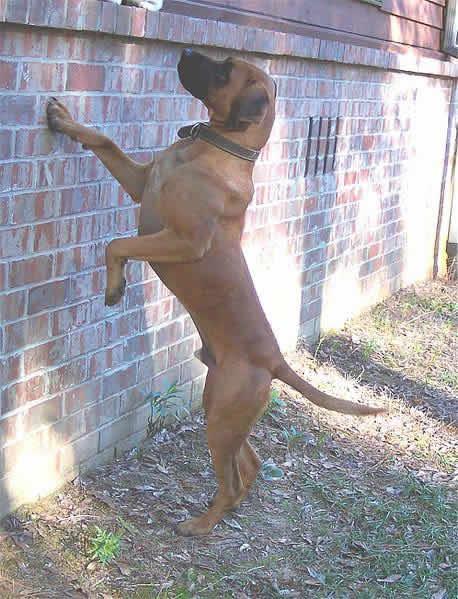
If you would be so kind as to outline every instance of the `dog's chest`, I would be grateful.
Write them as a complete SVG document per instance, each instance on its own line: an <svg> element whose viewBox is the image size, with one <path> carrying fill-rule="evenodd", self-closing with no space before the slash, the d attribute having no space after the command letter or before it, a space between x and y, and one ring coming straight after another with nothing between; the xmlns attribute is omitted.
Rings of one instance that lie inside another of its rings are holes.
<svg viewBox="0 0 458 599"><path fill-rule="evenodd" d="M164 227L161 215L160 195L162 187L169 177L173 176L173 171L178 165L177 160L165 152L156 155L154 165L148 179L143 196L140 211L139 226L138 231L139 235L153 234L158 232Z"/></svg>

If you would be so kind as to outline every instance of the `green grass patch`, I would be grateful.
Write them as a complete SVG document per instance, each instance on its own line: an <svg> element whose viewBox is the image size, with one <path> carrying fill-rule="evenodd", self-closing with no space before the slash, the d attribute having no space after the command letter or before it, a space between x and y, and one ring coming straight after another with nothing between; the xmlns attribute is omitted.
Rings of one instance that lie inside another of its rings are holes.
<svg viewBox="0 0 458 599"><path fill-rule="evenodd" d="M119 556L121 549L121 535L116 533L111 532L96 526L89 540L89 555L92 560L96 560L103 564L107 564Z"/></svg>
<svg viewBox="0 0 458 599"><path fill-rule="evenodd" d="M313 508L303 510L299 515L306 518L305 525L314 528L313 533L323 539L321 549L324 559L316 558L311 565L324 575L326 592L336 597L406 597L430 598L435 589L446 588L449 597L458 597L458 578L452 567L458 560L455 535L457 506L442 487L425 484L412 476L407 476L404 480L387 478L382 488L376 489L361 486L361 481L354 483L343 476L327 473L327 477L314 480L308 477L303 482L308 502ZM307 513L312 516L307 520Z"/></svg>

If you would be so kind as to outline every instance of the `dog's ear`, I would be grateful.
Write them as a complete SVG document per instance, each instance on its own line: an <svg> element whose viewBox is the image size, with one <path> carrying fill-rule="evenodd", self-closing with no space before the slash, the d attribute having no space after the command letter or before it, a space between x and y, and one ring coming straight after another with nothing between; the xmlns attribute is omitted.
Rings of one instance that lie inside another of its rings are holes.
<svg viewBox="0 0 458 599"><path fill-rule="evenodd" d="M233 101L230 112L225 124L227 129L234 130L245 130L250 124L259 123L263 120L268 106L268 96L265 88L257 85L253 85L244 91Z"/></svg>

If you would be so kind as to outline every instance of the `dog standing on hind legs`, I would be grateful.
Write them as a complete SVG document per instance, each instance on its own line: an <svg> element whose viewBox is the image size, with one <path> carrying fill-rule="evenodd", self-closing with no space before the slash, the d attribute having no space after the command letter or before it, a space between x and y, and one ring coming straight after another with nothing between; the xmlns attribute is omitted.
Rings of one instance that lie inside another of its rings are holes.
<svg viewBox="0 0 458 599"><path fill-rule="evenodd" d="M179 132L181 139L157 155L151 163L139 164L129 158L107 137L74 121L66 108L54 98L50 100L47 109L49 128L69 136L94 152L135 202L141 203L138 236L110 241L106 251L107 280L106 305L113 305L120 301L125 289L123 269L127 260L147 260L163 282L188 310L202 338L202 348L197 356L208 368L203 400L207 423L208 443L219 488L208 511L179 525L178 532L185 535L200 535L209 533L225 514L244 499L260 468L260 460L248 440L251 429L268 404L271 380L277 378L292 386L314 403L329 410L356 415L374 415L384 410L338 399L321 392L302 379L285 362L259 301L241 249L245 213L254 191L252 176L254 161L269 137L275 117L276 84L264 71L238 58L216 61L188 48L183 51L178 67L178 74L183 87L206 105L210 122L182 128Z"/></svg>

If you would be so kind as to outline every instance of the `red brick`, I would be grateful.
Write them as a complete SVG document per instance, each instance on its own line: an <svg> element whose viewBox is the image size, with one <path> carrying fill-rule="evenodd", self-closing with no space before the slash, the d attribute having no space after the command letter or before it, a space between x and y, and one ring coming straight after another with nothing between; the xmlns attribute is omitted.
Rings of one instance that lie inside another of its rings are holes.
<svg viewBox="0 0 458 599"><path fill-rule="evenodd" d="M145 334L132 337L128 339L125 344L124 357L125 361L129 362L141 356L151 353L154 339L152 334Z"/></svg>
<svg viewBox="0 0 458 599"><path fill-rule="evenodd" d="M173 302L172 298L168 298L150 306L144 306L141 316L140 325L140 330L145 330L162 324L170 320L172 315L172 308Z"/></svg>
<svg viewBox="0 0 458 599"><path fill-rule="evenodd" d="M107 172L106 168L100 160L95 156L82 156L80 163L80 175L79 180L83 183L91 182L103 179L107 177Z"/></svg>
<svg viewBox="0 0 458 599"><path fill-rule="evenodd" d="M55 143L53 134L47 129L19 129L16 134L15 156L20 157L25 157L41 155L48 155L53 149Z"/></svg>
<svg viewBox="0 0 458 599"><path fill-rule="evenodd" d="M7 4L6 17L6 22L16 22L25 24L27 21L28 0L9 0Z"/></svg>
<svg viewBox="0 0 458 599"><path fill-rule="evenodd" d="M0 380L4 386L5 385L17 380L20 378L21 374L22 355L20 353L7 357L9 358L4 358L0 364Z"/></svg>
<svg viewBox="0 0 458 599"><path fill-rule="evenodd" d="M0 295L0 322L4 323L9 321L13 321L19 319L24 315L26 300L26 291L19 291ZM0 269L0 280L1 278L1 267Z"/></svg>
<svg viewBox="0 0 458 599"><path fill-rule="evenodd" d="M51 187L76 184L78 180L78 158L68 158L55 159L54 157L52 160L40 161L37 164L38 173L37 176L37 183L39 187Z"/></svg>
<svg viewBox="0 0 458 599"><path fill-rule="evenodd" d="M105 337L107 343L114 342L123 337L129 337L140 331L139 330L140 316L140 311L136 311L125 314L122 314L110 320L105 323L106 328Z"/></svg>
<svg viewBox="0 0 458 599"><path fill-rule="evenodd" d="M128 68L115 65L117 66L110 67L107 74L107 90L120 92L139 93L142 91L143 83L143 71L138 68Z"/></svg>
<svg viewBox="0 0 458 599"><path fill-rule="evenodd" d="M102 7L100 2L94 2L91 0L87 0L82 6L82 13L84 16L84 20L83 29L91 31L99 31L101 23L102 17Z"/></svg>
<svg viewBox="0 0 458 599"><path fill-rule="evenodd" d="M145 358L141 359L138 363L138 381L140 382L150 380L158 374L166 370L167 366L167 359L168 351L167 349L163 349Z"/></svg>
<svg viewBox="0 0 458 599"><path fill-rule="evenodd" d="M40 192L21 194L15 195L13 199L13 223L20 224L53 217L57 215L59 208L60 196L59 192L50 191L48 192Z"/></svg>
<svg viewBox="0 0 458 599"><path fill-rule="evenodd" d="M33 187L34 167L33 162L17 162L12 165L11 184L11 190L20 190L27 189Z"/></svg>
<svg viewBox="0 0 458 599"><path fill-rule="evenodd" d="M99 193L98 185L91 185L89 186L80 186L77 188L66 189L62 191L61 215L77 214L78 213L91 211L99 207L98 201Z"/></svg>
<svg viewBox="0 0 458 599"><path fill-rule="evenodd" d="M32 432L38 428L46 425L53 424L62 417L62 397L58 396L51 399L48 399L28 409L24 418L24 428L27 434L28 433Z"/></svg>
<svg viewBox="0 0 458 599"><path fill-rule="evenodd" d="M89 96L85 95L82 99L81 106L81 120L87 121L93 124L104 124L111 122L119 121L120 114L121 98L114 96Z"/></svg>
<svg viewBox="0 0 458 599"><path fill-rule="evenodd" d="M0 90L12 90L16 88L16 76L17 68L16 64L12 62L8 62L0 61Z"/></svg>
<svg viewBox="0 0 458 599"><path fill-rule="evenodd" d="M146 406L142 406L135 411L125 415L109 425L104 427L100 432L100 438L99 442L100 452L112 446L118 446L120 441L138 432L144 431L146 427L146 422L149 408Z"/></svg>
<svg viewBox="0 0 458 599"><path fill-rule="evenodd" d="M98 401L101 397L101 391L102 383L100 378L86 383L74 389L69 390L65 394L64 402L65 408L65 414L66 416L79 411L89 405Z"/></svg>
<svg viewBox="0 0 458 599"><path fill-rule="evenodd" d="M103 397L105 398L120 392L123 390L135 385L136 381L137 369L136 365L130 365L132 366L125 367L113 373L104 376L103 383Z"/></svg>
<svg viewBox="0 0 458 599"><path fill-rule="evenodd" d="M11 191L12 185L12 180L13 164L6 164L4 165L0 165L0 193L3 192Z"/></svg>
<svg viewBox="0 0 458 599"><path fill-rule="evenodd" d="M181 364L180 371L180 383L183 384L193 380L205 374L206 368L198 359L194 358Z"/></svg>
<svg viewBox="0 0 458 599"><path fill-rule="evenodd" d="M52 370L47 372L48 384L48 393L52 394L82 384L87 378L87 362L86 357L83 357L68 363Z"/></svg>
<svg viewBox="0 0 458 599"><path fill-rule="evenodd" d="M69 335L69 347L68 356L72 358L81 355L90 353L103 347L104 342L103 335L104 327L102 323L91 327L75 331Z"/></svg>
<svg viewBox="0 0 458 599"><path fill-rule="evenodd" d="M90 313L90 302L86 302L74 306L63 308L52 313L52 335L57 336L68 332L74 329L89 323Z"/></svg>
<svg viewBox="0 0 458 599"><path fill-rule="evenodd" d="M16 126L21 125L32 125L36 118L36 96L16 95L0 95L0 126L11 125Z"/></svg>
<svg viewBox="0 0 458 599"><path fill-rule="evenodd" d="M3 230L0 236L0 254L3 258L20 256L29 253L30 245L30 227L21 227L19 228Z"/></svg>
<svg viewBox="0 0 458 599"><path fill-rule="evenodd" d="M0 419L0 448L4 447L5 443L15 440L17 433L17 423L18 417L15 415ZM1 457L0 459L0 472L1 470Z"/></svg>
<svg viewBox="0 0 458 599"><path fill-rule="evenodd" d="M49 279L52 273L52 256L38 256L38 257L15 261L10 263L10 287L17 287L33 283L37 283Z"/></svg>
<svg viewBox="0 0 458 599"><path fill-rule="evenodd" d="M54 281L32 288L29 292L27 314L34 314L44 310L59 306L65 303L68 290L68 281L64 280L65 281Z"/></svg>
<svg viewBox="0 0 458 599"><path fill-rule="evenodd" d="M48 339L49 333L49 314L43 314L35 317L30 318L5 326L5 349L7 353L15 351L19 349Z"/></svg>
<svg viewBox="0 0 458 599"><path fill-rule="evenodd" d="M11 158L13 154L13 135L12 131L8 130L0 131L0 160Z"/></svg>
<svg viewBox="0 0 458 599"><path fill-rule="evenodd" d="M113 420L119 415L119 397L116 396L104 401L99 401L93 405L88 407L84 411L84 416L86 424L86 431L89 432L93 431Z"/></svg>
<svg viewBox="0 0 458 599"><path fill-rule="evenodd" d="M183 327L182 323L178 321L166 325L158 329L156 332L155 349L159 349L166 346L178 341L182 337L183 333Z"/></svg>
<svg viewBox="0 0 458 599"><path fill-rule="evenodd" d="M190 338L192 339L187 339L177 344L173 345L168 348L168 362L167 366L170 368L187 360L192 357L194 349L194 338Z"/></svg>
<svg viewBox="0 0 458 599"><path fill-rule="evenodd" d="M148 11L146 17L145 37L152 38L157 38L159 30L159 13Z"/></svg>
<svg viewBox="0 0 458 599"><path fill-rule="evenodd" d="M58 435L61 443L72 441L83 436L86 432L86 425L83 411L80 411L56 423L53 428L55 433Z"/></svg>
<svg viewBox="0 0 458 599"><path fill-rule="evenodd" d="M25 374L28 375L39 369L56 365L65 359L66 353L66 343L65 338L60 338L26 350L24 354L24 364Z"/></svg>
<svg viewBox="0 0 458 599"><path fill-rule="evenodd" d="M72 273L78 273L90 269L103 266L105 263L105 243L95 244L80 246L73 248L69 248L56 254L56 276L61 276Z"/></svg>
<svg viewBox="0 0 458 599"><path fill-rule="evenodd" d="M119 35L123 35L127 36L130 34L131 28L132 9L127 6L117 6L116 25L115 32Z"/></svg>
<svg viewBox="0 0 458 599"><path fill-rule="evenodd" d="M42 32L27 29L23 31L15 28L4 28L0 37L0 55L11 57L22 56L43 58L46 54L46 45L47 39Z"/></svg>
<svg viewBox="0 0 458 599"><path fill-rule="evenodd" d="M81 29L83 28L84 18L84 14L85 0L68 0L67 13L67 25L72 28Z"/></svg>
<svg viewBox="0 0 458 599"><path fill-rule="evenodd" d="M112 4L104 2L102 5L101 30L107 33L112 33L115 31L116 21L116 6Z"/></svg>
<svg viewBox="0 0 458 599"><path fill-rule="evenodd" d="M139 8L134 8L130 10L132 15L131 30L131 35L137 37L143 37L145 32L146 20L147 10Z"/></svg>
<svg viewBox="0 0 458 599"><path fill-rule="evenodd" d="M33 228L33 235L34 239L33 244L33 250L36 252L53 249L61 245L65 245L65 241L58 236L59 223L54 221L50 222L37 224Z"/></svg>
<svg viewBox="0 0 458 599"><path fill-rule="evenodd" d="M70 91L101 91L104 89L105 81L105 67L98 65L89 65L74 63L68 63L67 80L66 89Z"/></svg>
<svg viewBox="0 0 458 599"><path fill-rule="evenodd" d="M159 284L158 280L153 280L128 287L127 292L127 309L130 310L136 307L142 307L155 301L158 299ZM142 319L142 329L147 328L147 327ZM154 318L156 314L151 314L151 318ZM171 308L171 303L168 307Z"/></svg>
<svg viewBox="0 0 458 599"><path fill-rule="evenodd" d="M42 398L45 393L44 377L41 374L24 381L21 381L4 390L1 403L2 408L1 413L3 415L28 403Z"/></svg>
<svg viewBox="0 0 458 599"><path fill-rule="evenodd" d="M122 366L123 360L123 344L119 344L110 348L106 348L96 352L89 358L89 376L95 377L116 368Z"/></svg>
<svg viewBox="0 0 458 599"><path fill-rule="evenodd" d="M30 11L28 20L29 24L38 25L49 25L56 26L65 24L66 4L65 0L30 0Z"/></svg>
<svg viewBox="0 0 458 599"><path fill-rule="evenodd" d="M69 301L74 302L78 300L86 299L103 293L105 288L105 273L101 271L95 271L72 277L71 280L69 295Z"/></svg>
<svg viewBox="0 0 458 599"><path fill-rule="evenodd" d="M150 389L149 384L145 384L128 390L121 394L120 405L120 413L121 415L131 411L140 406L145 405L147 396L148 396Z"/></svg>
<svg viewBox="0 0 458 599"><path fill-rule="evenodd" d="M19 89L23 91L50 91L61 92L64 88L65 69L63 63L34 63L23 63L20 76Z"/></svg>

